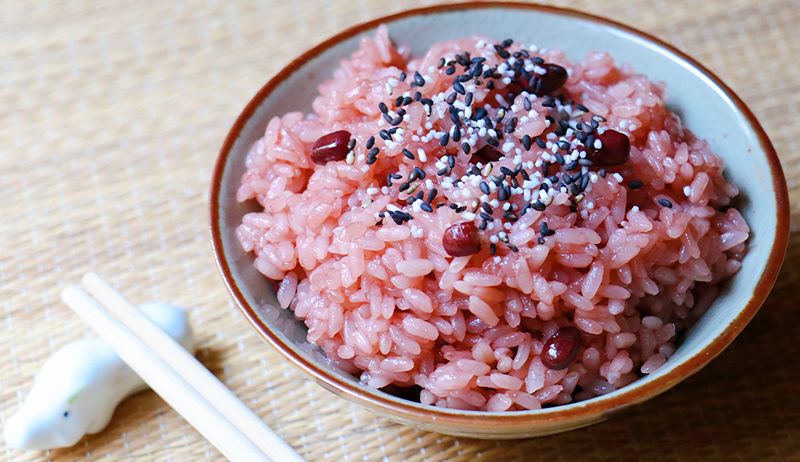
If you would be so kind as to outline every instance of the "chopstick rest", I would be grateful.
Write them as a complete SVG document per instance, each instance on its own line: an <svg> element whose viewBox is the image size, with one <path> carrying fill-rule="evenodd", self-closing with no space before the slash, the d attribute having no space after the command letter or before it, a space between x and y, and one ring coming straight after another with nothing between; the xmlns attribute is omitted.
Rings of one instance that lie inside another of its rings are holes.
<svg viewBox="0 0 800 462"><path fill-rule="evenodd" d="M122 360L101 337L73 341L65 345L46 361L40 372L37 380L19 411L8 420L4 427L4 437L7 444L15 449L42 450L73 446L86 434L98 433L107 426L117 405L127 397L148 388L147 383ZM150 302L140 306L139 311L188 351L194 353L194 337L185 309L160 302Z"/></svg>
<svg viewBox="0 0 800 462"><path fill-rule="evenodd" d="M92 327L143 380L229 459L234 462L304 462L301 457L195 358L140 312L134 306L96 274L90 273L82 279L82 285L92 297L76 286L68 286L62 293L62 299Z"/></svg>

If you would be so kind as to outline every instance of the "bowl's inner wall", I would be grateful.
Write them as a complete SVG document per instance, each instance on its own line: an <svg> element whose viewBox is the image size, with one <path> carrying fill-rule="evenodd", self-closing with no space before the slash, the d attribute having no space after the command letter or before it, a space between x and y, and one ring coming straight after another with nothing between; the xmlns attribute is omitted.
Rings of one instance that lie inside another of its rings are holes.
<svg viewBox="0 0 800 462"><path fill-rule="evenodd" d="M474 34L486 35L499 41L508 38L545 48L560 47L573 60L582 60L586 52L594 50L610 51L618 63L631 62L636 71L668 84L669 106L698 137L706 139L716 153L725 159L729 175L741 189L740 210L751 228L750 250L733 282L726 284L717 302L685 337L683 344L665 367L630 386L638 386L664 373L667 366L685 361L728 326L751 296L766 264L776 232L774 227L777 208L770 172L756 134L725 94L709 79L673 54L633 34L586 19L533 10L493 7L488 4L485 8L435 13L398 19L388 24L390 35L396 43L410 45L415 55L423 54L433 42ZM287 344L299 351L310 349L305 339L305 326L286 311L274 308L277 304L272 288L254 268L252 254L245 254L238 243L235 231L245 213L257 210L255 200L242 205L235 201L235 193L245 169L245 159L251 145L261 137L269 120L291 111L309 112L319 84L331 78L333 70L357 48L360 37L375 35L373 29L343 41L324 51L282 82L249 119L232 149L224 168L219 204L220 222L224 252L229 257L232 273L249 304L256 308L263 323L279 333Z"/></svg>

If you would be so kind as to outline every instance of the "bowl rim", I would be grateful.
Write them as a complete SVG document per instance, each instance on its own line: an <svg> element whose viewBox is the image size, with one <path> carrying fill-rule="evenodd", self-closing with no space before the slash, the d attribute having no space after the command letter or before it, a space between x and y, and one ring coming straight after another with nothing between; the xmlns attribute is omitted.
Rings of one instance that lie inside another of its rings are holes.
<svg viewBox="0 0 800 462"><path fill-rule="evenodd" d="M450 423L464 425L467 420L481 419L473 425L502 427L567 422L579 417L616 411L660 394L696 372L722 352L746 326L766 299L778 275L788 245L789 227L789 204L787 186L778 156L762 126L740 98L710 70L673 46L649 34L609 19L568 8L514 2L468 3L438 5L408 10L355 25L318 44L295 59L274 76L257 92L238 117L226 137L213 170L209 200L211 243L218 268L229 293L244 316L261 336L286 359L328 389L334 389L351 401L370 407L376 407L391 415L406 416L429 423L444 424ZM595 399L534 411L500 412L451 410L388 398L388 394L375 390L365 394L359 385L323 371L312 361L300 355L266 327L247 300L232 273L231 267L224 254L218 204L222 188L222 177L233 147L245 126L258 108L278 86L309 61L341 42L380 25L408 17L455 11L508 8L531 10L583 20L624 32L665 51L697 70L719 90L744 117L755 134L768 162L776 203L776 233L766 265L751 297L745 306L724 330L704 347L680 364L640 386L623 388L616 394L605 399Z"/></svg>

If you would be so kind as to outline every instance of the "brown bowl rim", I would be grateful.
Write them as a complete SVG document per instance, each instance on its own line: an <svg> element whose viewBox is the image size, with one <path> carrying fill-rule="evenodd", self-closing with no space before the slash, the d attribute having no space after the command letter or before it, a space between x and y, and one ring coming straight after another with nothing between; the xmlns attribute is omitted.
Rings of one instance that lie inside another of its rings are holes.
<svg viewBox="0 0 800 462"><path fill-rule="evenodd" d="M452 5L439 5L408 10L353 26L308 50L285 67L259 90L239 116L225 139L213 171L209 201L211 242L217 265L228 290L243 314L253 327L284 357L322 385L336 390L352 401L368 406L375 406L390 414L438 425L449 423L460 425L513 427L549 423L567 422L585 416L608 413L658 395L699 370L727 347L753 317L768 295L778 275L788 243L789 227L789 206L787 186L778 156L766 133L753 114L739 97L713 73L701 64L671 45L651 35L608 19L567 8L512 2L470 2ZM366 395L356 384L328 374L307 358L299 355L266 327L245 298L232 273L223 251L218 206L223 172L232 148L247 122L264 100L286 79L306 63L338 43L385 23L412 16L445 12L491 8L526 9L576 18L620 30L659 47L692 66L710 80L735 106L747 120L755 133L768 161L776 199L776 234L767 263L751 298L739 314L720 335L683 363L638 387L624 388L617 394L606 399L594 399L571 405L560 406L538 411L524 411L508 413L448 410L390 398L378 390Z"/></svg>

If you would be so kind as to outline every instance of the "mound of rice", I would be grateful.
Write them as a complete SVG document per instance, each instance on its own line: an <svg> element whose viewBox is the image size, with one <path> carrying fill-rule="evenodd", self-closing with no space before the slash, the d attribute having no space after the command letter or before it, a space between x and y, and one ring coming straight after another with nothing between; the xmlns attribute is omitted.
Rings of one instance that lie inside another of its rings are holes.
<svg viewBox="0 0 800 462"><path fill-rule="evenodd" d="M270 121L263 138L251 148L237 200L257 199L264 211L247 215L237 232L244 250L254 252L256 269L278 284L278 300L308 325L308 340L319 344L333 362L369 385L440 407L494 411L526 410L583 400L614 391L659 368L675 353L677 336L707 310L719 292L717 285L740 269L750 228L730 202L739 190L723 178L723 161L665 108L666 90L603 52L590 52L582 63L571 63L562 52L475 36L436 44L422 57L411 57L407 48L393 46L383 26L374 39L363 38L359 49L320 88L311 114L290 113ZM629 161L602 169L584 161L590 148L577 141L582 130L585 144L600 145L585 134L599 135L611 129L630 139ZM547 368L541 355L549 338L568 325L580 329L577 358L564 368ZM323 134L346 129L356 142L346 158L317 165L310 158L311 147ZM480 252L454 258L443 248L443 235L450 226L466 222L479 227ZM533 95L518 78L546 74L542 63L557 63L570 74L564 86L548 95ZM493 142L501 158L488 160L476 154ZM477 68L477 75L455 83L454 78Z"/></svg>

